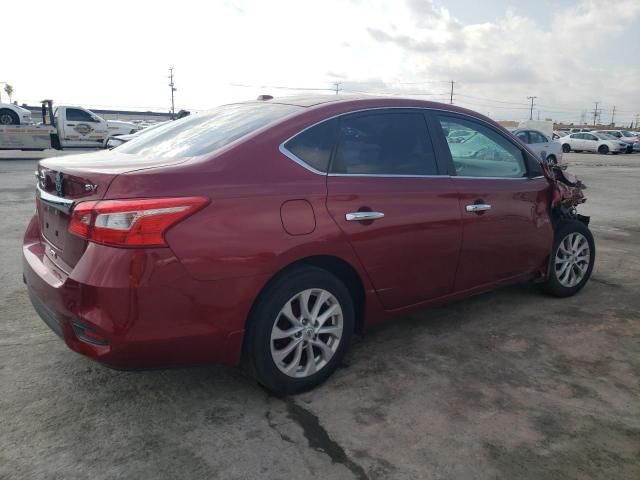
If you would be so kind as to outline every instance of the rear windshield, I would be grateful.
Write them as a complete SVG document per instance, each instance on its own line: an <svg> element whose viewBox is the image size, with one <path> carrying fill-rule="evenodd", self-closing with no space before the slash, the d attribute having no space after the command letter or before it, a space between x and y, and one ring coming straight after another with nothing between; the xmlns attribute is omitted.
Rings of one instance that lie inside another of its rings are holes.
<svg viewBox="0 0 640 480"><path fill-rule="evenodd" d="M252 103L225 105L203 113L189 116L160 127L126 143L118 148L119 152L164 158L198 156L208 154L240 138L296 111L301 110L299 106L280 104L265 104Z"/></svg>

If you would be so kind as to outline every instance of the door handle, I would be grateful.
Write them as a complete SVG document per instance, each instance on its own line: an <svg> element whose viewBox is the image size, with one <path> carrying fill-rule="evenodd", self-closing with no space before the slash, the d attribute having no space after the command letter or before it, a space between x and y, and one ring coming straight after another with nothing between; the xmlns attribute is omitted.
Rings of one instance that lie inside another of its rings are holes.
<svg viewBox="0 0 640 480"><path fill-rule="evenodd" d="M487 204L470 204L472 205L467 205L465 208L467 212L472 213L476 213L486 211L491 209L491 205Z"/></svg>
<svg viewBox="0 0 640 480"><path fill-rule="evenodd" d="M74 126L77 124L73 123L67 123L67 126Z"/></svg>
<svg viewBox="0 0 640 480"><path fill-rule="evenodd" d="M385 213L380 212L364 211L362 212L356 212L346 213L345 216L346 221L369 221L383 218Z"/></svg>

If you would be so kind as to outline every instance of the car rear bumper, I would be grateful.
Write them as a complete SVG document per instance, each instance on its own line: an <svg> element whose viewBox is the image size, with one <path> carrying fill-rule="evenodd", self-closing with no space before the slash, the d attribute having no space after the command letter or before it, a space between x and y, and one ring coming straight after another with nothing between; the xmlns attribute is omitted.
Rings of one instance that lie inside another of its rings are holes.
<svg viewBox="0 0 640 480"><path fill-rule="evenodd" d="M267 278L251 277L221 281L197 281L190 277L168 248L141 250L112 248L91 244L70 273L64 273L47 255L36 224L33 220L25 236L23 248L23 274L34 309L47 325L62 338L70 349L115 368L129 369L164 367L208 363L220 363L234 365L239 363L245 322L253 300Z"/></svg>

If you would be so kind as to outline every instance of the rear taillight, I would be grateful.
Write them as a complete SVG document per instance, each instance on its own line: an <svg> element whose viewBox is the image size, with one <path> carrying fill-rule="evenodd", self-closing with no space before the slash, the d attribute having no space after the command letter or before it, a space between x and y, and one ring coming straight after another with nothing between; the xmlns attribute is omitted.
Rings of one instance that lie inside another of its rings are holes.
<svg viewBox="0 0 640 480"><path fill-rule="evenodd" d="M71 233L93 242L107 245L129 247L156 247L167 246L163 235L171 226L207 205L208 199L200 197L180 198L112 200L82 202L76 205L72 211L69 229Z"/></svg>

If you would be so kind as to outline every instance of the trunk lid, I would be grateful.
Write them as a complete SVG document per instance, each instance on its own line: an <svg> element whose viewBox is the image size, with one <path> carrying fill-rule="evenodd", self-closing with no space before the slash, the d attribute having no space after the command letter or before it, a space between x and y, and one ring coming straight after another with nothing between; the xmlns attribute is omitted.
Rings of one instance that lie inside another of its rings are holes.
<svg viewBox="0 0 640 480"><path fill-rule="evenodd" d="M64 271L69 273L83 254L88 242L68 231L69 222L73 205L79 202L100 200L104 197L111 182L120 174L143 169L165 166L183 162L187 159L152 159L140 156L120 153L115 151L100 152L45 159L40 162L36 173L37 179L36 205L42 240L47 247L45 251L48 258Z"/></svg>

